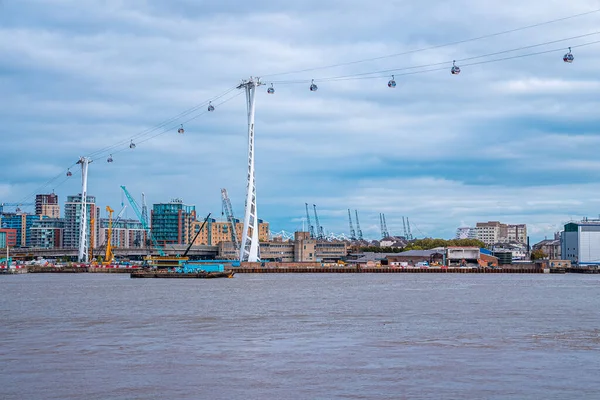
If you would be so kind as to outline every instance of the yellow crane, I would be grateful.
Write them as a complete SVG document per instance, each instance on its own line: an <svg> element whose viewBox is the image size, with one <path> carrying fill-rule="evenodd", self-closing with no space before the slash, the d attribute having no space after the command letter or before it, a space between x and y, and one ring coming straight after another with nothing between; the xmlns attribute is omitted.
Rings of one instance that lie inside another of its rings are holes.
<svg viewBox="0 0 600 400"><path fill-rule="evenodd" d="M111 243L112 233L112 218L114 211L110 206L106 206L106 210L109 214L109 218L107 234L106 245L105 255L103 265L107 265L111 264L114 260L114 255L112 249Z"/></svg>
<svg viewBox="0 0 600 400"><path fill-rule="evenodd" d="M95 219L93 213L92 214L90 220L90 226L89 247L89 257L90 263L91 261L94 266L93 256L94 242L94 237Z"/></svg>

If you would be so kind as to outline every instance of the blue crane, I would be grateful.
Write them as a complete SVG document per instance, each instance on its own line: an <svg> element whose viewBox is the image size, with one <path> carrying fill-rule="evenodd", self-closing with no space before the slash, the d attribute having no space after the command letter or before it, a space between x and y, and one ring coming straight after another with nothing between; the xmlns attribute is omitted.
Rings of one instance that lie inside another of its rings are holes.
<svg viewBox="0 0 600 400"><path fill-rule="evenodd" d="M144 229L147 233L150 238L155 249L159 252L160 256L164 256L166 255L163 250L155 239L152 235L149 227L143 216L142 212L141 212L137 203L127 190L125 186L121 186L121 188L125 194L131 206L142 225Z"/></svg>
<svg viewBox="0 0 600 400"><path fill-rule="evenodd" d="M307 220L307 223L310 234L310 237L314 239L315 238L316 238L314 227L311 223L308 206L308 203L305 203Z"/></svg>

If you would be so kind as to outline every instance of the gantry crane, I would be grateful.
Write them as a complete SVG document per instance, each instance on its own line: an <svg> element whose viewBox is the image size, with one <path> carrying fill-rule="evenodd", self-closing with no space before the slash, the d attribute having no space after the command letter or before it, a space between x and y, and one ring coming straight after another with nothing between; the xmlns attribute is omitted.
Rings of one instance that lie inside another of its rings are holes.
<svg viewBox="0 0 600 400"><path fill-rule="evenodd" d="M361 229L360 226L358 215L358 211L356 209L355 211L356 220L357 228L357 236L358 240L363 240L363 234Z"/></svg>
<svg viewBox="0 0 600 400"><path fill-rule="evenodd" d="M315 217L316 229L317 235L317 239L322 240L325 238L323 227L320 225L318 217L316 205L314 203L313 205Z"/></svg>
<svg viewBox="0 0 600 400"><path fill-rule="evenodd" d="M306 214L308 227L310 233L310 237L314 239L316 237L314 229L314 227L311 223L308 206L308 203L305 203L306 210Z"/></svg>
<svg viewBox="0 0 600 400"><path fill-rule="evenodd" d="M356 233L353 226L350 209L348 209L349 222L350 234L350 239L354 241L355 239L356 241Z"/></svg>

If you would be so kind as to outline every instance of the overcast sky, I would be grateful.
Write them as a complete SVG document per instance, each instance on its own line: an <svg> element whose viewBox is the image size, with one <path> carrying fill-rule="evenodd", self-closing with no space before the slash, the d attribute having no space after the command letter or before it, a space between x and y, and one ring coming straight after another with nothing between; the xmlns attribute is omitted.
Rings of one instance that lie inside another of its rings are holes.
<svg viewBox="0 0 600 400"><path fill-rule="evenodd" d="M568 47L600 40L600 34L476 60L480 61L549 50L547 54L463 67L460 76L450 75L451 62L442 65L443 70L409 75L396 74L397 88L387 88L388 78L327 81L318 79L458 60L593 33L600 31L600 12L516 32L410 54L337 67L275 76L269 74L302 70L405 52L527 26L600 8L598 0L412 1L307 0L299 2L219 0L0 0L0 102L2 165L0 172L0 202L33 201L32 193L56 191L62 203L68 195L80 193L81 178L75 166L70 180L64 174L82 155L94 155L89 174L89 193L97 197L99 205L119 209L122 198L119 186L124 184L138 199L143 191L151 204L177 198L196 206L200 216L209 212L221 219L220 187L228 188L236 217L243 218L247 154L245 98L235 90L215 102L216 111L204 114L204 102L227 91L249 76L262 76L264 82L303 81L296 84L275 83L275 95L267 95L265 85L256 95L256 175L259 218L270 222L272 231L301 229L305 202L317 204L325 232L348 233L347 208L359 210L363 232L370 238L379 238L379 212L385 213L390 234L402 234L402 216L409 216L415 236L453 237L457 227L487 220L527 224L533 242L552 235L568 219L600 215L600 44L572 49L576 61L567 65L561 60ZM199 104L200 109L166 125L168 132L148 140L165 129L143 132ZM199 116L184 124L185 135L176 133L180 122ZM308 91L311 78L320 86L317 92ZM129 150L131 136L138 146Z"/></svg>

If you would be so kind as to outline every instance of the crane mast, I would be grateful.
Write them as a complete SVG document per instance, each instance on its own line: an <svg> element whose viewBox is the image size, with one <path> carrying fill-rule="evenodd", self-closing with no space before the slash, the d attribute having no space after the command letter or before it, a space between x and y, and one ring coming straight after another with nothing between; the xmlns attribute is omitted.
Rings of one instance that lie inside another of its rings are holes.
<svg viewBox="0 0 600 400"><path fill-rule="evenodd" d="M308 206L308 203L305 203L306 211L307 223L309 230L311 239L312 238L316 238L314 227L311 223Z"/></svg>
<svg viewBox="0 0 600 400"><path fill-rule="evenodd" d="M239 258L240 244L237 236L236 227L236 221L232 210L232 206L226 189L222 187L221 191L223 208L225 212L227 219L231 226L231 238L236 250L236 258Z"/></svg>
<svg viewBox="0 0 600 400"><path fill-rule="evenodd" d="M353 226L350 209L348 209L349 223L350 232L350 236L351 240L356 240L356 233Z"/></svg>
<svg viewBox="0 0 600 400"><path fill-rule="evenodd" d="M112 246L111 241L112 243L113 221L113 216L114 210L110 206L106 206L106 211L108 212L109 216L107 236L104 262L103 264L107 265L111 264L114 260L114 255L112 250Z"/></svg>
<svg viewBox="0 0 600 400"><path fill-rule="evenodd" d="M357 230L357 236L358 240L363 240L363 234L361 229L360 226L358 215L358 211L356 209L355 211L356 220Z"/></svg>
<svg viewBox="0 0 600 400"><path fill-rule="evenodd" d="M324 239L324 234L323 227L320 225L317 212L316 206L314 203L313 206L314 210L316 227L317 235L317 239L322 240Z"/></svg>
<svg viewBox="0 0 600 400"><path fill-rule="evenodd" d="M410 224L408 217L407 216L406 220L408 232L408 239L411 240L413 239L413 236L411 231Z"/></svg>
<svg viewBox="0 0 600 400"><path fill-rule="evenodd" d="M150 225L148 215L148 210L146 202L145 194L142 191L142 216L145 222L148 226Z"/></svg>

